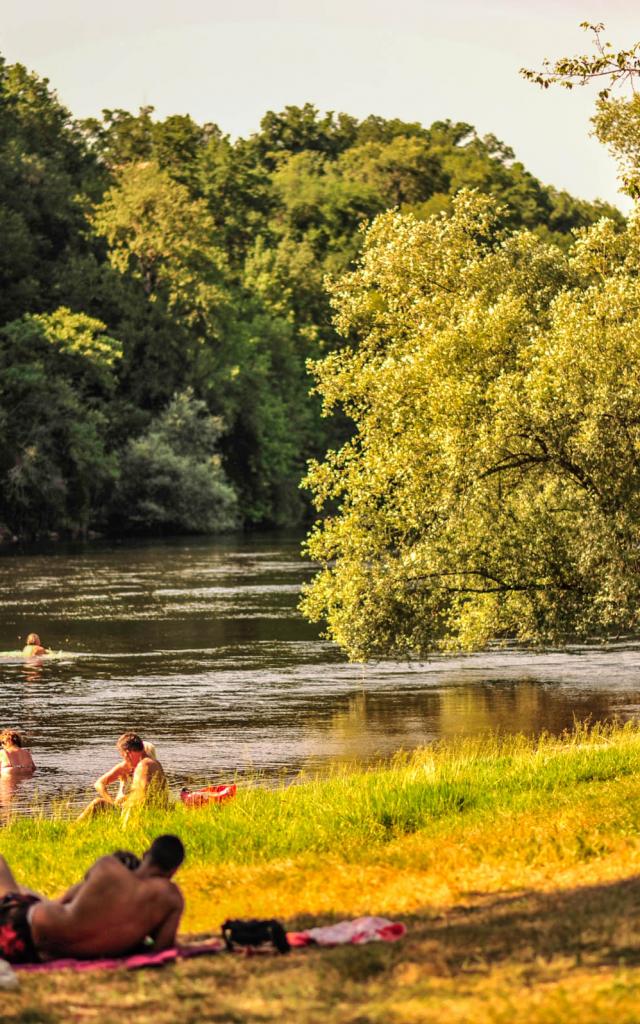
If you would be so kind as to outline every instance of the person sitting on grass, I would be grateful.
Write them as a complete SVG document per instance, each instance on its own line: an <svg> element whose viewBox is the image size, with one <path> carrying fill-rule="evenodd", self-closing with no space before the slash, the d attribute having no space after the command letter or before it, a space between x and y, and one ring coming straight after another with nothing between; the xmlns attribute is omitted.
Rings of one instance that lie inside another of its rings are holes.
<svg viewBox="0 0 640 1024"><path fill-rule="evenodd" d="M154 757L150 756L141 737L133 732L126 732L118 739L116 746L123 759L95 782L94 787L100 795L84 809L78 820L83 820L112 807L120 807L128 809L149 802L166 803L168 792L167 782L161 765ZM120 783L118 794L114 798L107 788L115 783Z"/></svg>
<svg viewBox="0 0 640 1024"><path fill-rule="evenodd" d="M97 860L82 880L58 899L48 900L18 884L4 858L0 857L0 956L12 963L38 962L60 958L88 959L129 955L141 950L145 939L152 938L154 953L174 946L184 903L181 890L170 880L184 859L184 847L179 837L164 834L154 841L137 868L129 869L116 855L105 856Z"/></svg>
<svg viewBox="0 0 640 1024"><path fill-rule="evenodd" d="M27 657L33 657L45 655L49 653L47 649L42 646L39 635L35 633L31 633L27 635L25 647L23 649L22 654Z"/></svg>
<svg viewBox="0 0 640 1024"><path fill-rule="evenodd" d="M25 739L22 733L15 729L8 729L0 733L0 775L5 776L18 776L33 773L35 766L31 753L25 746Z"/></svg>

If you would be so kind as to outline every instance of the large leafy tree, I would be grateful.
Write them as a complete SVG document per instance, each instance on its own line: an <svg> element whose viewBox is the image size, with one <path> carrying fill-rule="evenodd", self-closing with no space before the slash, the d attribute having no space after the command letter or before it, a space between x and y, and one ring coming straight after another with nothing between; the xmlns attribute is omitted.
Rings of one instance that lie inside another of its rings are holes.
<svg viewBox="0 0 640 1024"><path fill-rule="evenodd" d="M309 552L324 565L303 600L307 616L327 621L329 633L354 658L438 648L476 647L503 636L533 643L613 633L638 628L640 612L640 408L639 227L635 220L623 234L606 219L583 231L569 255L526 231L504 233L502 212L491 198L463 192L454 202L454 215L424 221L394 213L379 216L367 234L361 264L333 288L338 327L348 344L314 367L327 412L342 404L357 428L351 441L312 467L308 480L319 508L327 504L329 513L310 536Z"/></svg>
<svg viewBox="0 0 640 1024"><path fill-rule="evenodd" d="M0 324L27 313L51 310L59 304L65 285L68 260L86 248L83 194L93 194L99 183L99 171L68 111L59 103L47 80L29 72L20 64L8 65L0 57L0 236Z"/></svg>
<svg viewBox="0 0 640 1024"><path fill-rule="evenodd" d="M171 312L202 333L211 332L216 310L225 298L222 279L224 255L216 245L214 225L203 201L192 199L186 187L176 183L169 174L152 161L144 161L124 167L115 185L108 190L92 217L94 229L108 241L110 263L119 271L129 273L140 282L149 300L163 299Z"/></svg>
<svg viewBox="0 0 640 1024"><path fill-rule="evenodd" d="M138 286L146 299L148 311L157 310L161 320L173 327L172 338L166 328L160 334L161 350L155 353L156 373L162 365L169 375L163 386L171 392L193 380L198 382L199 392L218 395L221 404L235 360L232 337L228 328L231 298L227 280L225 255L217 240L215 226L204 199L193 199L186 186L177 182L153 160L125 165L92 214L93 228L107 241L109 263L113 270ZM139 376L138 360L130 360L127 345L125 367L136 381ZM154 375L153 362L145 358L146 370ZM137 381L137 390L143 390L143 383Z"/></svg>

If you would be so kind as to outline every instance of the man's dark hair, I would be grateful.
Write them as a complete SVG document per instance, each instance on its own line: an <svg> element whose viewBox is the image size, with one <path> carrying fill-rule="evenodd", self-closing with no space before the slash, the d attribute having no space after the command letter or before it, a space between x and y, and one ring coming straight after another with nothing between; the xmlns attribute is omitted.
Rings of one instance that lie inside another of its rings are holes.
<svg viewBox="0 0 640 1024"><path fill-rule="evenodd" d="M129 731L123 734L119 737L116 743L117 748L122 754L126 751L144 751L144 743L140 736L134 732Z"/></svg>
<svg viewBox="0 0 640 1024"><path fill-rule="evenodd" d="M118 860L128 869L132 871L136 870L140 865L140 859L135 854L130 851L120 850L115 850L112 855L114 857Z"/></svg>
<svg viewBox="0 0 640 1024"><path fill-rule="evenodd" d="M150 858L156 866L160 868L163 872L172 873L178 868L184 859L185 853L184 847L180 839L176 836L168 834L157 837L153 842L147 853Z"/></svg>

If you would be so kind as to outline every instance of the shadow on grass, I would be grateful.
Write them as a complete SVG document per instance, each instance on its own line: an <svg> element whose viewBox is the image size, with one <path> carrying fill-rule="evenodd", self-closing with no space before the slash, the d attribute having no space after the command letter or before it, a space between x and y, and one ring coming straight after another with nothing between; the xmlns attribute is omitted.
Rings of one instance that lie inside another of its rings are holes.
<svg viewBox="0 0 640 1024"><path fill-rule="evenodd" d="M501 962L524 963L539 958L570 957L575 963L595 966L640 964L640 875L614 882L543 893L536 891L486 895L470 892L468 903L450 908L436 918L426 919L421 914L405 920L409 927L411 940L436 945L451 974Z"/></svg>
<svg viewBox="0 0 640 1024"><path fill-rule="evenodd" d="M44 975L21 979L21 991L7 996L0 1020L30 1024L67 1024L71 1021L96 1020L103 1024L120 1024L124 1012L134 1024L274 1024L294 1019L304 1024L330 1020L342 1024L379 1024L403 1019L391 1015L390 1002L406 999L411 1006L435 1000L432 1020L450 1020L445 1013L457 998L473 999L477 981L480 993L476 1009L483 1009L485 975L496 975L500 989L520 996L540 982L566 982L579 966L587 971L640 965L640 875L618 881L545 893L534 891L465 894L465 902L435 914L431 908L401 919L408 925L408 937L394 944L374 943L360 947L308 948L283 957L267 953L253 957L225 954L186 961L158 972L97 974L88 977L71 974ZM324 915L320 918L297 917L288 927L335 923L337 917Z"/></svg>

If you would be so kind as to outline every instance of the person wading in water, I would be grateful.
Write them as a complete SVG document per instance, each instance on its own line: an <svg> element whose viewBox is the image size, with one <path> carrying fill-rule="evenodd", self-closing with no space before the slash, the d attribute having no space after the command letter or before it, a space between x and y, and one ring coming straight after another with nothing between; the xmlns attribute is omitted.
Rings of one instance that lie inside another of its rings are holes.
<svg viewBox="0 0 640 1024"><path fill-rule="evenodd" d="M24 737L17 729L8 729L0 733L0 775L5 776L18 776L33 773L35 766L31 753L24 745Z"/></svg>
<svg viewBox="0 0 640 1024"><path fill-rule="evenodd" d="M49 653L47 649L42 646L39 635L35 633L31 633L27 635L25 647L23 649L22 654L27 657L33 657L45 655Z"/></svg>

